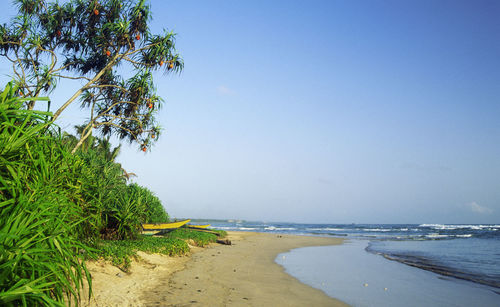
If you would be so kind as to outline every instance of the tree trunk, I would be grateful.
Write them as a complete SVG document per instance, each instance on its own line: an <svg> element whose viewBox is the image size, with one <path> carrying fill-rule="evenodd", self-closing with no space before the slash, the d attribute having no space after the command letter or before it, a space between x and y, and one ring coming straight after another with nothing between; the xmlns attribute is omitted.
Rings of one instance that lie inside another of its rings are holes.
<svg viewBox="0 0 500 307"><path fill-rule="evenodd" d="M54 122L67 107L77 98L83 93L83 91L89 87L97 81L106 71L107 70L113 66L120 55L121 54L116 54L110 62L90 80L90 81L77 91L55 112L52 118L52 122Z"/></svg>
<svg viewBox="0 0 500 307"><path fill-rule="evenodd" d="M84 129L82 132L82 135L80 139L76 145L71 152L71 154L74 154L76 151L91 134L92 132L92 122L90 122Z"/></svg>
<svg viewBox="0 0 500 307"><path fill-rule="evenodd" d="M33 110L35 103L35 101L32 101L28 102L27 106L28 108L28 110Z"/></svg>

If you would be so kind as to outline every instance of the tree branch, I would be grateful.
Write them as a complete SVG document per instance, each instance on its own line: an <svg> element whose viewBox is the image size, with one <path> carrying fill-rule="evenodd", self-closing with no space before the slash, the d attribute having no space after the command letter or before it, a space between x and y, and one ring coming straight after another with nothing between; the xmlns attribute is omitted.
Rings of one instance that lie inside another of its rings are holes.
<svg viewBox="0 0 500 307"><path fill-rule="evenodd" d="M82 134L82 136L71 152L71 154L74 154L78 148L79 148L92 132L92 121L83 129Z"/></svg>
<svg viewBox="0 0 500 307"><path fill-rule="evenodd" d="M67 76L65 75L55 74L52 76L66 79L77 80L83 80L81 79L85 80L90 81L91 79L87 77L82 76L78 77Z"/></svg>
<svg viewBox="0 0 500 307"><path fill-rule="evenodd" d="M84 86L75 92L54 114L52 118L52 122L54 122L65 109L78 97L82 94L85 89L86 89L95 82L104 74L106 70L110 69L115 63L118 58L124 55L118 54L116 54L110 62Z"/></svg>

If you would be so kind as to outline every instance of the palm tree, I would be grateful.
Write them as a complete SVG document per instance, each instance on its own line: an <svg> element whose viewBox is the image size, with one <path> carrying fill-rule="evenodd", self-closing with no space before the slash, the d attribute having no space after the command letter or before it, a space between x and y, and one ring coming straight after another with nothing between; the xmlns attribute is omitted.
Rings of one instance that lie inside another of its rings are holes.
<svg viewBox="0 0 500 307"><path fill-rule="evenodd" d="M116 158L120 152L121 148L121 144L114 148L112 148L112 145L109 137L105 137L103 138L95 138L96 140L95 149L100 153L109 161L114 162Z"/></svg>

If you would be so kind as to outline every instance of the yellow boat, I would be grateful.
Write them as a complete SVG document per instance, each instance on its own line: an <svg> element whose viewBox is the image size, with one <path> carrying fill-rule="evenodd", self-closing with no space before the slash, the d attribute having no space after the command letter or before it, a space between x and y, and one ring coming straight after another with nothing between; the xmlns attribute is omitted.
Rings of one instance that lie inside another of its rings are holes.
<svg viewBox="0 0 500 307"><path fill-rule="evenodd" d="M173 222L169 223L146 224L142 224L143 231L146 232L158 231L171 230L178 228L186 224L192 220L188 219L185 219L187 220Z"/></svg>
<svg viewBox="0 0 500 307"><path fill-rule="evenodd" d="M205 229L209 227L210 226L211 226L210 224L202 225L193 225L189 224L185 226L189 228L201 229Z"/></svg>

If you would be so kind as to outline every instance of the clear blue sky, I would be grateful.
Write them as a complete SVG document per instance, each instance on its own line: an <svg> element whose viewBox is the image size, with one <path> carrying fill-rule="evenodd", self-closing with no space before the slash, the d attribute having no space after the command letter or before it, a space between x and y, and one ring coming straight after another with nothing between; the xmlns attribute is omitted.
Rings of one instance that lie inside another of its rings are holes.
<svg viewBox="0 0 500 307"><path fill-rule="evenodd" d="M150 188L160 197L171 216L199 218L238 218L247 220L352 223L500 223L500 1L443 1L439 0L389 1L169 1L152 0L153 27L157 33L163 28L177 32L177 48L186 62L182 75L156 77L158 89L167 102L160 115L165 132L151 153L144 154L135 147L125 147L119 159L124 168L139 175L135 182ZM88 115L75 107L59 121L64 128L83 121ZM71 87L67 86L54 93L53 101L66 97ZM2 2L1 8L14 14L14 10ZM5 64L0 73L9 73ZM2 22L9 20L5 13Z"/></svg>

